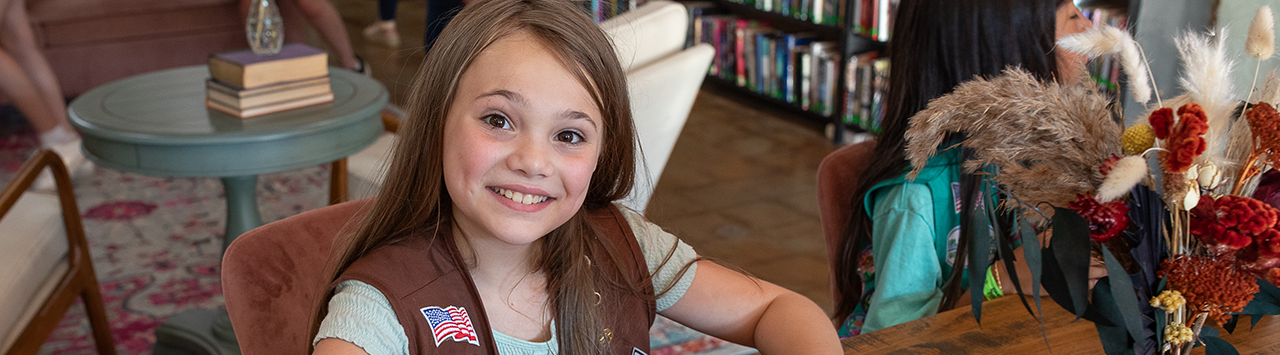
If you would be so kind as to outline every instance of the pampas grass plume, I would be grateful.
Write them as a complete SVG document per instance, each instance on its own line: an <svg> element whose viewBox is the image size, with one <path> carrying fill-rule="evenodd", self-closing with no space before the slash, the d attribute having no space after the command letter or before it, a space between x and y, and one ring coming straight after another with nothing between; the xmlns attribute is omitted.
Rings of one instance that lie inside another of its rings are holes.
<svg viewBox="0 0 1280 355"><path fill-rule="evenodd" d="M1266 60L1270 58L1274 52L1275 46L1274 20L1270 6L1264 5L1258 9L1248 31L1248 36L1245 45L1245 50L1247 54L1259 60Z"/></svg>
<svg viewBox="0 0 1280 355"><path fill-rule="evenodd" d="M1134 100L1140 103L1144 103L1150 100L1152 92L1149 81L1148 73L1143 63L1136 43L1127 31L1104 24L1095 29L1063 37L1057 43L1061 48L1093 58L1110 54L1119 54L1122 66L1129 79L1130 89L1133 93Z"/></svg>
<svg viewBox="0 0 1280 355"><path fill-rule="evenodd" d="M1085 55L1090 58L1095 58L1104 55L1120 52L1123 48L1123 42L1127 40L1131 40L1128 34L1124 31L1112 26L1106 25L1102 25L1098 28L1071 35L1065 36L1057 41L1058 46L1073 52Z"/></svg>
<svg viewBox="0 0 1280 355"><path fill-rule="evenodd" d="M1138 155L1134 155L1120 159L1105 178L1097 190L1099 202L1104 203L1112 201L1128 193L1132 188L1146 177L1148 170L1146 159Z"/></svg>

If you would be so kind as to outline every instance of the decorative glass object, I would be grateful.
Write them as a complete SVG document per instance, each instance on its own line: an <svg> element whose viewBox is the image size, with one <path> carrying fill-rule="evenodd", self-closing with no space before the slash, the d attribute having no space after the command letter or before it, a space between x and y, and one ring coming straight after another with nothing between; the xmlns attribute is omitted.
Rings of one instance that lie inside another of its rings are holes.
<svg viewBox="0 0 1280 355"><path fill-rule="evenodd" d="M280 12L275 0L253 0L250 5L249 12L246 22L246 35L252 51L259 55L274 55L280 52L283 42L284 28Z"/></svg>

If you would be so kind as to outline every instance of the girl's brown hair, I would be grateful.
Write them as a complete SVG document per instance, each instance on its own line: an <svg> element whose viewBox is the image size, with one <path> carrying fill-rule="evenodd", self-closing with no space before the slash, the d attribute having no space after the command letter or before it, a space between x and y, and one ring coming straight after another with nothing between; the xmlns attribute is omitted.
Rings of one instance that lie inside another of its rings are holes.
<svg viewBox="0 0 1280 355"><path fill-rule="evenodd" d="M399 131L400 142L394 149L389 172L381 189L367 216L353 234L340 233L326 271L326 284L335 280L356 260L376 248L416 235L435 235L435 228L451 228L451 199L444 183L442 148L444 124L462 75L481 52L499 39L521 31L539 39L588 91L603 116L603 148L582 207L571 219L544 237L540 256L531 267L546 273L548 294L555 320L561 354L601 353L605 348L598 343L601 310L597 309L593 270L584 255L593 255L590 240L598 235L588 214L626 196L632 188L635 167L634 152L634 130L624 75L608 38L601 29L569 0L477 0L470 3L452 20L426 55L409 96L416 100L408 103L410 115ZM331 294L326 292L316 303L309 340L314 337L327 311L327 302Z"/></svg>

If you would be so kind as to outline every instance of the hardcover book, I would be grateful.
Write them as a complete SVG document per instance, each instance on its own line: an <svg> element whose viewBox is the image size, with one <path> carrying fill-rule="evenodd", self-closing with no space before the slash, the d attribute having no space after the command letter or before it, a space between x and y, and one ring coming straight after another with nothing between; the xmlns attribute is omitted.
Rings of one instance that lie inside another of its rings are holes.
<svg viewBox="0 0 1280 355"><path fill-rule="evenodd" d="M291 43L283 46L278 54L267 56L255 54L250 49L212 54L209 58L209 66L211 77L232 86L244 89L252 89L268 85L305 79L328 75L327 52L299 43Z"/></svg>
<svg viewBox="0 0 1280 355"><path fill-rule="evenodd" d="M332 93L328 76L306 80L276 84L250 90L240 90L214 79L208 79L207 84L207 98L230 107L251 107L286 101L323 94Z"/></svg>
<svg viewBox="0 0 1280 355"><path fill-rule="evenodd" d="M334 95L330 92L323 94L256 106L246 107L236 107L223 104L212 99L207 98L205 102L207 107L241 118L249 118L276 112L297 108L334 101Z"/></svg>

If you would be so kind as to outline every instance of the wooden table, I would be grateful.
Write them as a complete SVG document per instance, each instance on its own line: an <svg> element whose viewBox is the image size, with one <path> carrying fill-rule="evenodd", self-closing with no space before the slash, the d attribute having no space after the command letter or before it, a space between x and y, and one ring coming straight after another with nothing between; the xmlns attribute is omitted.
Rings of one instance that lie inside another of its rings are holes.
<svg viewBox="0 0 1280 355"><path fill-rule="evenodd" d="M1015 295L984 303L981 327L973 318L970 307L963 307L892 327L842 340L845 354L1041 354L1049 352L1038 322L1028 313ZM1056 354L1102 354L1103 350L1093 323L1083 320L1073 321L1074 317L1046 297L1042 302L1045 315L1045 329L1052 352ZM1272 317L1265 317L1252 332L1248 327L1248 320L1242 317L1234 335L1222 332L1223 338L1234 344L1241 354L1280 354L1280 324ZM1203 354L1203 348L1197 348L1192 354Z"/></svg>

